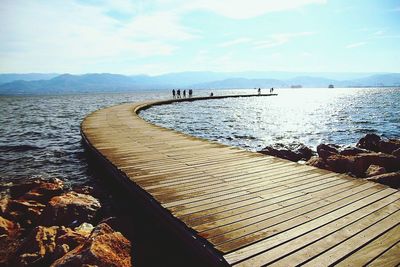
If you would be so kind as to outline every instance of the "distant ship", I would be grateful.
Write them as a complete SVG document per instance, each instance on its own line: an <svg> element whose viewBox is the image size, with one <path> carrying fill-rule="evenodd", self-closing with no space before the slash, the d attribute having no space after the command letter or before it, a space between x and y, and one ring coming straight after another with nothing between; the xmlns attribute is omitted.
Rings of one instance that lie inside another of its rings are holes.
<svg viewBox="0 0 400 267"><path fill-rule="evenodd" d="M302 88L302 85L291 85L291 88Z"/></svg>
<svg viewBox="0 0 400 267"><path fill-rule="evenodd" d="M331 84L327 87L330 88L334 88L334 85Z"/></svg>

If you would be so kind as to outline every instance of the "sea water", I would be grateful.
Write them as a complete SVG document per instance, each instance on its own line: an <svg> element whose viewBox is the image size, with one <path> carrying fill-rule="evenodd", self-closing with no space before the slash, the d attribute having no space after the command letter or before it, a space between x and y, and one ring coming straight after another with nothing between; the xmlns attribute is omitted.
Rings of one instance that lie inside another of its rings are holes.
<svg viewBox="0 0 400 267"><path fill-rule="evenodd" d="M262 97L215 99L201 101L176 103L162 106L156 106L142 112L140 116L153 123L189 134L254 151L275 143L301 142L314 148L318 144L324 142L347 145L353 144L366 133L375 133L388 137L400 137L400 88L360 88L324 89L277 89L278 96ZM154 99L171 99L170 91L154 91L113 94L50 95L44 96L0 96L0 181L5 182L30 179L38 177L58 177L71 184L83 184L95 178L81 142L80 125L85 116L98 109L116 104ZM256 89L246 90L214 90L214 95L239 94L256 94ZM211 90L195 90L194 96L210 95Z"/></svg>

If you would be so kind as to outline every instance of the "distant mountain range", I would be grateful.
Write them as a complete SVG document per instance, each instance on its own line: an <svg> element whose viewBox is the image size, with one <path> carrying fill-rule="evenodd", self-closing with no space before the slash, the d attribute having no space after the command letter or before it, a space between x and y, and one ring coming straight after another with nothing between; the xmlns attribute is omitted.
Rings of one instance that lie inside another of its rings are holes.
<svg viewBox="0 0 400 267"><path fill-rule="evenodd" d="M207 89L228 89L261 87L262 88L277 87L281 88L290 87L327 87L331 84L336 87L391 86L400 86L400 73L301 73L279 72L244 72L230 73L208 72L182 72L180 73L173 73L156 76L140 75L133 75L131 76L107 73L95 74L74 75L68 74L0 74L0 94L5 95L32 94L51 94L74 93L109 92L123 92L139 90L165 89L180 88Z"/></svg>

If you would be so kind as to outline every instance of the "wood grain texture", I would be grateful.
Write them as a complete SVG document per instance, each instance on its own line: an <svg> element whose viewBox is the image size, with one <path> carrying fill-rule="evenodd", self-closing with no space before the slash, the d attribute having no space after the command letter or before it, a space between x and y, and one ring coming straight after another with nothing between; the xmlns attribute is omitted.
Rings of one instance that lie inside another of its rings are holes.
<svg viewBox="0 0 400 267"><path fill-rule="evenodd" d="M139 111L155 105L172 103L172 100L119 105L99 110L86 117L81 126L82 135L88 144L124 177L145 192L148 200L156 204L176 221L176 227L181 227L189 234L194 234L193 242L204 242L206 247L222 257L227 265L258 266L265 265L290 266L302 263L311 266L323 266L334 264L345 266L358 266L366 264L392 266L399 264L400 246L400 193L396 190L371 182L255 153L194 137L148 123L138 116ZM194 98L189 101L204 100L209 98Z"/></svg>

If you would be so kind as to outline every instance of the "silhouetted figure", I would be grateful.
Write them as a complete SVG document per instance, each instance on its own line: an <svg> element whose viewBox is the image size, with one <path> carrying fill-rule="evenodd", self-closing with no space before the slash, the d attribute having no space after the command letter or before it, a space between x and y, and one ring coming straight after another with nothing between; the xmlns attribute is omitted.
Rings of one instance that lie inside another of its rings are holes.
<svg viewBox="0 0 400 267"><path fill-rule="evenodd" d="M177 98L176 97L176 93L174 88L172 91L173 99Z"/></svg>
<svg viewBox="0 0 400 267"><path fill-rule="evenodd" d="M177 98L181 98L180 88L179 90L178 88L177 93Z"/></svg>
<svg viewBox="0 0 400 267"><path fill-rule="evenodd" d="M213 97L214 96L213 92L211 92L210 97Z"/></svg>
<svg viewBox="0 0 400 267"><path fill-rule="evenodd" d="M189 89L189 98L191 98L193 94L193 90L191 89Z"/></svg>
<svg viewBox="0 0 400 267"><path fill-rule="evenodd" d="M261 88L258 88L258 95L262 94L261 93Z"/></svg>
<svg viewBox="0 0 400 267"><path fill-rule="evenodd" d="M274 92L274 88L272 86L271 91L272 89L272 94Z"/></svg>
<svg viewBox="0 0 400 267"><path fill-rule="evenodd" d="M186 90L183 90L183 97L186 98Z"/></svg>

